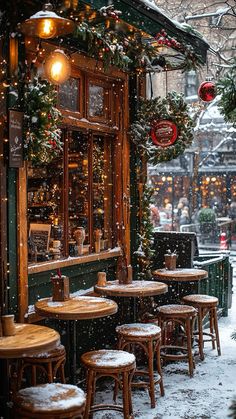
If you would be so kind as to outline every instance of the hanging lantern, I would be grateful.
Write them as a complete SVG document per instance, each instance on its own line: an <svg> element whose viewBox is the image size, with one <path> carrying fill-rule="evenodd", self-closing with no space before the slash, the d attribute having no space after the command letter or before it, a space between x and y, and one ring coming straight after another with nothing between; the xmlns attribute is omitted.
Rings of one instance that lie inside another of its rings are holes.
<svg viewBox="0 0 236 419"><path fill-rule="evenodd" d="M44 74L47 80L53 84L59 85L64 83L70 77L71 71L71 66L70 61L66 54L65 54L63 50L57 49L55 51L51 53L47 59L45 60L44 67Z"/></svg>
<svg viewBox="0 0 236 419"><path fill-rule="evenodd" d="M52 11L53 7L50 3L46 3L43 7L43 10L38 12L21 24L20 23L19 28L25 35L32 36L37 36L44 39L54 38L54 37L66 35L73 32L75 28L75 23L72 21L59 16L54 12Z"/></svg>
<svg viewBox="0 0 236 419"><path fill-rule="evenodd" d="M205 81L201 83L198 90L198 94L202 101L206 102L210 102L216 97L217 93L217 91L215 83L211 81Z"/></svg>

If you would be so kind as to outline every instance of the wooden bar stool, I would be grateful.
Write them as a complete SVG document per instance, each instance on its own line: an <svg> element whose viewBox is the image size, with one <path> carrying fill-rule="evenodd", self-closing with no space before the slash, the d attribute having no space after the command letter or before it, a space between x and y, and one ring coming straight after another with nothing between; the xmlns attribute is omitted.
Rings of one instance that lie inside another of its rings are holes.
<svg viewBox="0 0 236 419"><path fill-rule="evenodd" d="M216 342L218 354L220 357L221 353L219 334L218 327L217 309L218 303L218 298L212 296L195 294L183 297L183 302L193 306L198 310L198 331L193 333L198 335L198 342L200 359L204 361L204 352L203 350L204 346L204 342L208 341L212 341L212 348L215 349L215 342ZM203 332L203 321L206 315L210 314L209 315L210 327L210 333L206 332ZM204 335L210 337L210 339L204 339Z"/></svg>
<svg viewBox="0 0 236 419"><path fill-rule="evenodd" d="M41 378L44 378L45 381L49 383L53 383L56 379L60 378L61 384L66 382L65 378L64 367L66 359L66 353L64 345L59 345L54 349L47 352L32 356L23 358L19 361L18 374L18 383L17 388L20 389L22 385L23 376L27 369L31 370L30 371L31 385L35 386L35 385L39 384L39 376L41 372Z"/></svg>
<svg viewBox="0 0 236 419"><path fill-rule="evenodd" d="M84 392L76 386L58 383L42 384L35 387L31 387L20 390L16 395L14 406L15 419L40 419L44 418L49 419L83 419L83 417L86 401Z"/></svg>
<svg viewBox="0 0 236 419"><path fill-rule="evenodd" d="M84 419L88 419L93 412L103 410L114 410L122 412L124 419L129 419L133 418L131 394L131 381L136 367L135 356L127 352L119 350L99 350L88 352L82 355L81 360L87 371L87 398ZM114 404L94 404L94 400L96 388L96 382L99 378L104 377L111 377L122 386L123 394L123 406Z"/></svg>
<svg viewBox="0 0 236 419"><path fill-rule="evenodd" d="M165 360L171 360L176 361L184 359L188 359L189 369L189 374L192 378L195 365L192 350L193 322L193 321L197 314L197 310L193 307L188 305L182 305L174 304L172 305L165 305L158 308L158 314L159 324L161 328L162 332L161 359L162 358ZM168 344L168 328L170 325L173 331L177 326L182 329L181 337L178 330L176 337L175 342ZM178 344L179 337L182 341L182 345ZM184 339L186 339L186 346L183 346ZM172 353L174 352L182 352L180 353Z"/></svg>
<svg viewBox="0 0 236 419"><path fill-rule="evenodd" d="M135 350L135 346L141 347L146 355L148 363L148 370L136 370L134 375L141 376L148 376L149 381L147 382L144 381L140 382L132 382L132 387L146 387L148 388L151 401L151 407L154 408L155 406L155 384L159 384L160 388L161 396L164 396L164 390L162 376L160 356L161 336L161 328L153 324L137 323L133 324L125 324L117 327L116 331L118 334L118 348L120 349L131 350L129 349ZM154 356L156 353L157 365L157 369L159 376L157 380L154 380Z"/></svg>

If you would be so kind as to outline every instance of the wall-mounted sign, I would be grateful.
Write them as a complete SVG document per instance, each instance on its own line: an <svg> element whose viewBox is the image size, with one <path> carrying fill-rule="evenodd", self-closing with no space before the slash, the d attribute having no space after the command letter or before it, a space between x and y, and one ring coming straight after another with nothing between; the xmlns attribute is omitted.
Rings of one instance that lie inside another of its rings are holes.
<svg viewBox="0 0 236 419"><path fill-rule="evenodd" d="M23 117L24 113L19 111L13 110L9 110L9 166L14 168L23 167L24 162L23 161Z"/></svg>
<svg viewBox="0 0 236 419"><path fill-rule="evenodd" d="M154 144L161 147L167 147L171 145L176 141L178 133L177 131L177 127L173 122L166 120L160 120L162 121L154 122L151 131L151 137Z"/></svg>

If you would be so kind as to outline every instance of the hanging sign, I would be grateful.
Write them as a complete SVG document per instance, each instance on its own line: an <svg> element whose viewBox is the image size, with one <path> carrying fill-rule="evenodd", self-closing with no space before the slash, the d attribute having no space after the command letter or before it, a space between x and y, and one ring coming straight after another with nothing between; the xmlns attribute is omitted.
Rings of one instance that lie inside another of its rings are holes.
<svg viewBox="0 0 236 419"><path fill-rule="evenodd" d="M20 111L13 110L9 110L9 167L18 168L23 166L23 117L24 113Z"/></svg>
<svg viewBox="0 0 236 419"><path fill-rule="evenodd" d="M162 121L155 122L152 126L151 130L151 134L152 142L156 145L162 147L167 147L175 143L178 134L177 127L173 122L166 120L160 120Z"/></svg>

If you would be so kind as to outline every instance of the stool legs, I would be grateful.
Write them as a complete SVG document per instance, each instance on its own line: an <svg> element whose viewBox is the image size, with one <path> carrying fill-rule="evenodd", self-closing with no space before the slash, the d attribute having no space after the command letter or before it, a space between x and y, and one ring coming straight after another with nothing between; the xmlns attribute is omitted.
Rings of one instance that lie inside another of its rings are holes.
<svg viewBox="0 0 236 419"><path fill-rule="evenodd" d="M192 336L191 323L190 319L186 319L186 323L185 327L187 340L187 349L188 355L189 373L190 377L194 376L193 375L194 366L193 362L192 347Z"/></svg>
<svg viewBox="0 0 236 419"><path fill-rule="evenodd" d="M220 342L219 336L218 323L217 312L217 308L215 307L212 309L213 313L214 325L216 340L218 354L220 357L221 353Z"/></svg>
<svg viewBox="0 0 236 419"><path fill-rule="evenodd" d="M155 391L154 380L153 357L153 344L150 340L148 343L148 366L149 384L149 391L151 402L151 407L154 408L155 408Z"/></svg>
<svg viewBox="0 0 236 419"><path fill-rule="evenodd" d="M219 357L221 354L220 342L219 335L218 327L217 308L215 307L211 307L206 310L204 307L198 307L198 342L200 359L204 361L204 338L203 340L204 334L206 335L210 336L212 344L212 349L215 349L215 343L216 341L217 350ZM208 312L209 314L210 330L210 334L205 332L205 334L203 331L203 320L205 316Z"/></svg>
<svg viewBox="0 0 236 419"><path fill-rule="evenodd" d="M164 391L164 387L162 377L161 359L160 352L160 345L158 345L157 350L157 371L159 375L161 378L160 383L159 381L160 389L160 393L162 397L163 397L165 393Z"/></svg>
<svg viewBox="0 0 236 419"><path fill-rule="evenodd" d="M204 345L203 336L203 326L202 321L204 316L203 309L204 308L199 308L198 313L198 322L199 340L199 351L200 359L203 360L204 360L204 353L203 349Z"/></svg>
<svg viewBox="0 0 236 419"><path fill-rule="evenodd" d="M90 410L93 404L94 396L94 388L95 374L92 370L88 370L87 375L87 391L86 404L84 416L84 419L89 419L90 414Z"/></svg>

